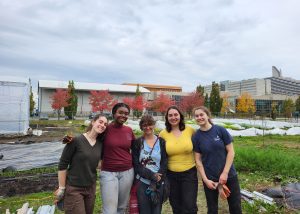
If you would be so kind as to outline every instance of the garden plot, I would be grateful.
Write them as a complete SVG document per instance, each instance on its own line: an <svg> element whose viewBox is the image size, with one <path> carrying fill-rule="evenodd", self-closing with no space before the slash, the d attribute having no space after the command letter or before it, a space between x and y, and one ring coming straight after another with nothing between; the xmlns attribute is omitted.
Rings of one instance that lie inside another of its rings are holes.
<svg viewBox="0 0 300 214"><path fill-rule="evenodd" d="M279 121L264 120L230 119L221 119L217 118L212 121L218 125L225 127L229 132L233 136L248 136L269 135L300 135L300 123L283 122ZM137 121L128 120L128 125L134 130L139 130L139 126ZM185 122L194 129L198 129L200 127L192 120ZM165 128L165 121L157 121L156 128L161 129Z"/></svg>

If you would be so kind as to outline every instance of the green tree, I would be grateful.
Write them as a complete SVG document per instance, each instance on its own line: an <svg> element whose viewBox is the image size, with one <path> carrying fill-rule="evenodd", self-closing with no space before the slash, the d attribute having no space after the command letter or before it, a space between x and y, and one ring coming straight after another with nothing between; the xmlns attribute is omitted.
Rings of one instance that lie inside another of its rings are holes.
<svg viewBox="0 0 300 214"><path fill-rule="evenodd" d="M64 108L64 112L68 119L74 119L75 115L76 117L77 109L78 98L77 95L75 93L74 81L72 80L73 81L69 81L68 89L68 93L70 97L67 102L68 102L69 106L65 107Z"/></svg>
<svg viewBox="0 0 300 214"><path fill-rule="evenodd" d="M196 91L202 98L204 94L204 87L199 84L196 88Z"/></svg>
<svg viewBox="0 0 300 214"><path fill-rule="evenodd" d="M296 111L300 112L300 95L299 95L295 103Z"/></svg>
<svg viewBox="0 0 300 214"><path fill-rule="evenodd" d="M34 106L35 106L35 102L33 98L32 86L30 89L30 98L29 96L30 100L30 114L33 114Z"/></svg>
<svg viewBox="0 0 300 214"><path fill-rule="evenodd" d="M207 93L206 93L204 101L204 106L208 108L209 110L209 98Z"/></svg>
<svg viewBox="0 0 300 214"><path fill-rule="evenodd" d="M216 115L221 111L222 105L222 98L220 96L220 88L218 83L212 82L212 89L210 95L210 100L209 105L210 103L210 111L215 115Z"/></svg>
<svg viewBox="0 0 300 214"><path fill-rule="evenodd" d="M142 115L142 111L138 110L139 109L134 109L133 112L133 117L137 117L138 118ZM139 89L139 84L137 84L137 86L135 96L135 100L138 100L138 97L142 96L142 94Z"/></svg>
<svg viewBox="0 0 300 214"><path fill-rule="evenodd" d="M287 99L283 102L283 112L285 115L285 117L290 118L292 117L292 112L294 111L294 107L295 107L294 103L292 99L289 98Z"/></svg>

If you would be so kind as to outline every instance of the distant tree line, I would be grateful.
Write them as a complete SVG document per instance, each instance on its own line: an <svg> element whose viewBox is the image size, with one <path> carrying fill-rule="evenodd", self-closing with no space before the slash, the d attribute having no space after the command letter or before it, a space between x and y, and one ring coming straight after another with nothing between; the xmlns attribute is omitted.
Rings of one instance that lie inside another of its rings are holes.
<svg viewBox="0 0 300 214"><path fill-rule="evenodd" d="M231 106L233 105L229 100L229 95L225 93L221 96L220 93L220 87L218 83L212 81L212 89L210 94L204 93L204 87L199 84L194 91L183 97L178 101L173 100L170 96L163 93L161 93L152 101L148 101L144 99L137 84L136 92L134 97L125 97L122 101L130 106L133 111L133 117L139 118L145 110L157 112L164 114L169 106L176 104L190 119L192 115L193 108L203 105L210 109L210 110L214 115L239 113L242 115L250 116L256 113L255 101L249 93L242 93L236 100L236 106ZM52 109L56 111L59 119L63 108L64 112L68 119L72 119L76 116L78 99L75 93L75 88L74 81L69 81L68 88L67 90L63 89L58 89L50 96ZM106 112L110 112L112 108L118 101L110 94L108 90L94 90L90 91L89 102L92 112L97 112L101 113ZM282 111L289 119L294 111L300 111L300 95L294 104L292 99L288 99L283 102ZM271 112L271 117L275 120L278 113L278 106L276 103L272 103ZM30 103L34 106L33 98L30 96ZM237 112L233 111L234 108Z"/></svg>

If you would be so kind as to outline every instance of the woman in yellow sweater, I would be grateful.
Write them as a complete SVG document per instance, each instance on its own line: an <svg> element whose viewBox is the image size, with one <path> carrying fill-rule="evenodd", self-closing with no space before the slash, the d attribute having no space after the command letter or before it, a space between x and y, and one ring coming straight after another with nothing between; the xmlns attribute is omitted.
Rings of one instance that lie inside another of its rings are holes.
<svg viewBox="0 0 300 214"><path fill-rule="evenodd" d="M172 106L168 108L165 117L165 121L166 129L161 131L160 136L165 139L166 143L166 149L168 157L168 169L167 176L171 185L169 200L174 214L196 214L198 209L196 204L197 200L198 184L197 171L193 154L193 145L191 139L194 132L193 128L185 125L184 121L184 117L180 110L176 106Z"/></svg>

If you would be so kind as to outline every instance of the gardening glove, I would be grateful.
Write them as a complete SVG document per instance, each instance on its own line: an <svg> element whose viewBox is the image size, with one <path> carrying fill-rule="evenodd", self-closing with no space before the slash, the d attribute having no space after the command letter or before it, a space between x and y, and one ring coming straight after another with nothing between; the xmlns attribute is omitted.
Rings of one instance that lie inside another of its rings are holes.
<svg viewBox="0 0 300 214"><path fill-rule="evenodd" d="M73 139L73 137L68 135L65 135L62 140L62 143L65 144L71 143Z"/></svg>
<svg viewBox="0 0 300 214"><path fill-rule="evenodd" d="M219 195L223 200L224 198L224 200L228 198L231 192L230 191L228 187L224 184L223 185L219 184L218 187Z"/></svg>
<svg viewBox="0 0 300 214"><path fill-rule="evenodd" d="M223 184L223 186L222 184L224 192L227 198L228 197L229 197L231 192L227 186L228 185Z"/></svg>

